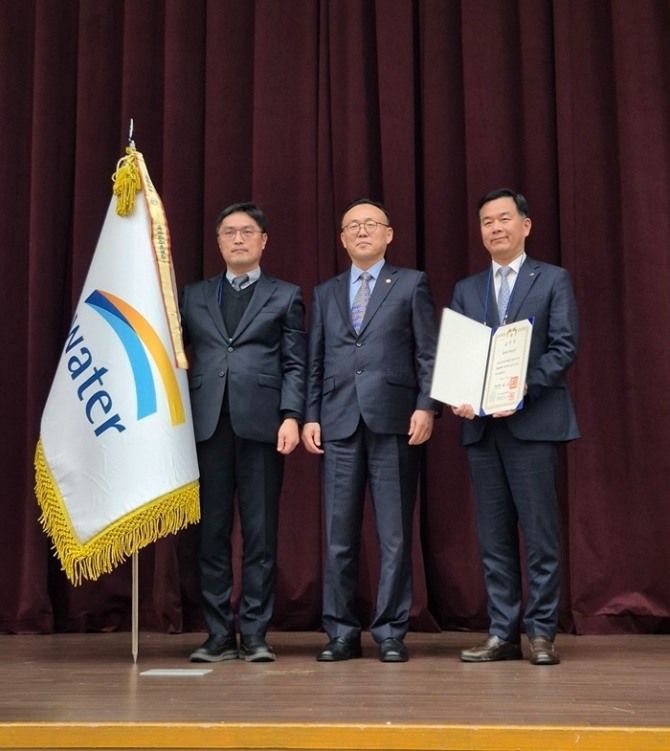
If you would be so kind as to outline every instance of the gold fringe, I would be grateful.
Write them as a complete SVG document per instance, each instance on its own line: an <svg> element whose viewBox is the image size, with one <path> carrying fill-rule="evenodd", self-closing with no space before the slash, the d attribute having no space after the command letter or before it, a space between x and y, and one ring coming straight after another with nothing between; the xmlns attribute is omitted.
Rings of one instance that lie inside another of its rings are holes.
<svg viewBox="0 0 670 751"><path fill-rule="evenodd" d="M177 532L189 524L198 522L200 518L199 491L199 481L194 481L146 504L109 526L85 544L80 543L75 534L58 487L48 466L40 437L37 444L35 458L36 496L42 512L39 520L44 530L51 539L56 553L68 578L75 586L81 584L83 579L96 580L104 573L108 573L136 552L163 537Z"/></svg>
<svg viewBox="0 0 670 751"><path fill-rule="evenodd" d="M116 171L112 176L113 184L113 194L117 196L116 213L121 216L128 216L134 211L136 193L141 190L141 181L134 157L134 152L132 148L126 146L126 156L119 160Z"/></svg>

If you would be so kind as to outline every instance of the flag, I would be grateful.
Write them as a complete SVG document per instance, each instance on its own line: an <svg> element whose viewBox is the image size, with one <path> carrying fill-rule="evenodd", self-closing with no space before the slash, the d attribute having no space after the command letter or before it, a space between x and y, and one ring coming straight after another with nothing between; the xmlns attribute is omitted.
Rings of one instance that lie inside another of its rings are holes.
<svg viewBox="0 0 670 751"><path fill-rule="evenodd" d="M200 519L198 472L183 346L170 249L170 237L163 205L150 179L141 153L130 147L117 166L112 197L90 267L64 346L44 411L35 455L36 493L41 510L41 522L71 583L78 584L84 579L94 580L149 544Z"/></svg>

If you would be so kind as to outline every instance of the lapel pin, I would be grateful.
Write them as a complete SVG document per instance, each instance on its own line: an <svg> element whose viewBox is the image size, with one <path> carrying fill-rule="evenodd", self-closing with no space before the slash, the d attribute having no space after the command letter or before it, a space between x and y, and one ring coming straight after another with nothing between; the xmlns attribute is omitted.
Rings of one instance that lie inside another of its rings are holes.
<svg viewBox="0 0 670 751"><path fill-rule="evenodd" d="M389 278L386 278L385 281L385 283L389 284L393 281Z"/></svg>

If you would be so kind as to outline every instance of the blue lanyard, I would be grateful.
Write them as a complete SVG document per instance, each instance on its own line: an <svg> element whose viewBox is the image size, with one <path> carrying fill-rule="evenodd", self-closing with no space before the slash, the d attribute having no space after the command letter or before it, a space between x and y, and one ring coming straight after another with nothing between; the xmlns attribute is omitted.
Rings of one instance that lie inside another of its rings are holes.
<svg viewBox="0 0 670 751"><path fill-rule="evenodd" d="M487 278L487 282L485 298L484 309L483 323L487 326L488 309L490 293L491 284L492 276L492 266L489 266L489 270Z"/></svg>

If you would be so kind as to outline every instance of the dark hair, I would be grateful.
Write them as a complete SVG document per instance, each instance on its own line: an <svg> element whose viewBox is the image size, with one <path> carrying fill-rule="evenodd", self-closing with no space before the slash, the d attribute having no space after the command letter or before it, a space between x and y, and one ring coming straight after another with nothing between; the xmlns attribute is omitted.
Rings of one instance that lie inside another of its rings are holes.
<svg viewBox="0 0 670 751"><path fill-rule="evenodd" d="M368 204L373 206L377 208L383 212L387 219L389 226L391 225L390 216L384 205L380 202L365 198L360 198L350 203L344 210L342 214L342 219L346 213L356 206L361 205Z"/></svg>
<svg viewBox="0 0 670 751"><path fill-rule="evenodd" d="M263 233L266 233L267 223L267 218L263 211L255 204L250 202L239 202L231 205L225 208L218 216L216 220L216 229L217 235L221 224L225 218L234 213L240 212L245 213L255 222Z"/></svg>
<svg viewBox="0 0 670 751"><path fill-rule="evenodd" d="M504 197L508 197L512 198L520 215L525 218L529 217L529 208L528 203L525 197L519 193L507 188L500 188L491 191L484 195L478 202L477 213L479 215L482 208L488 202Z"/></svg>

